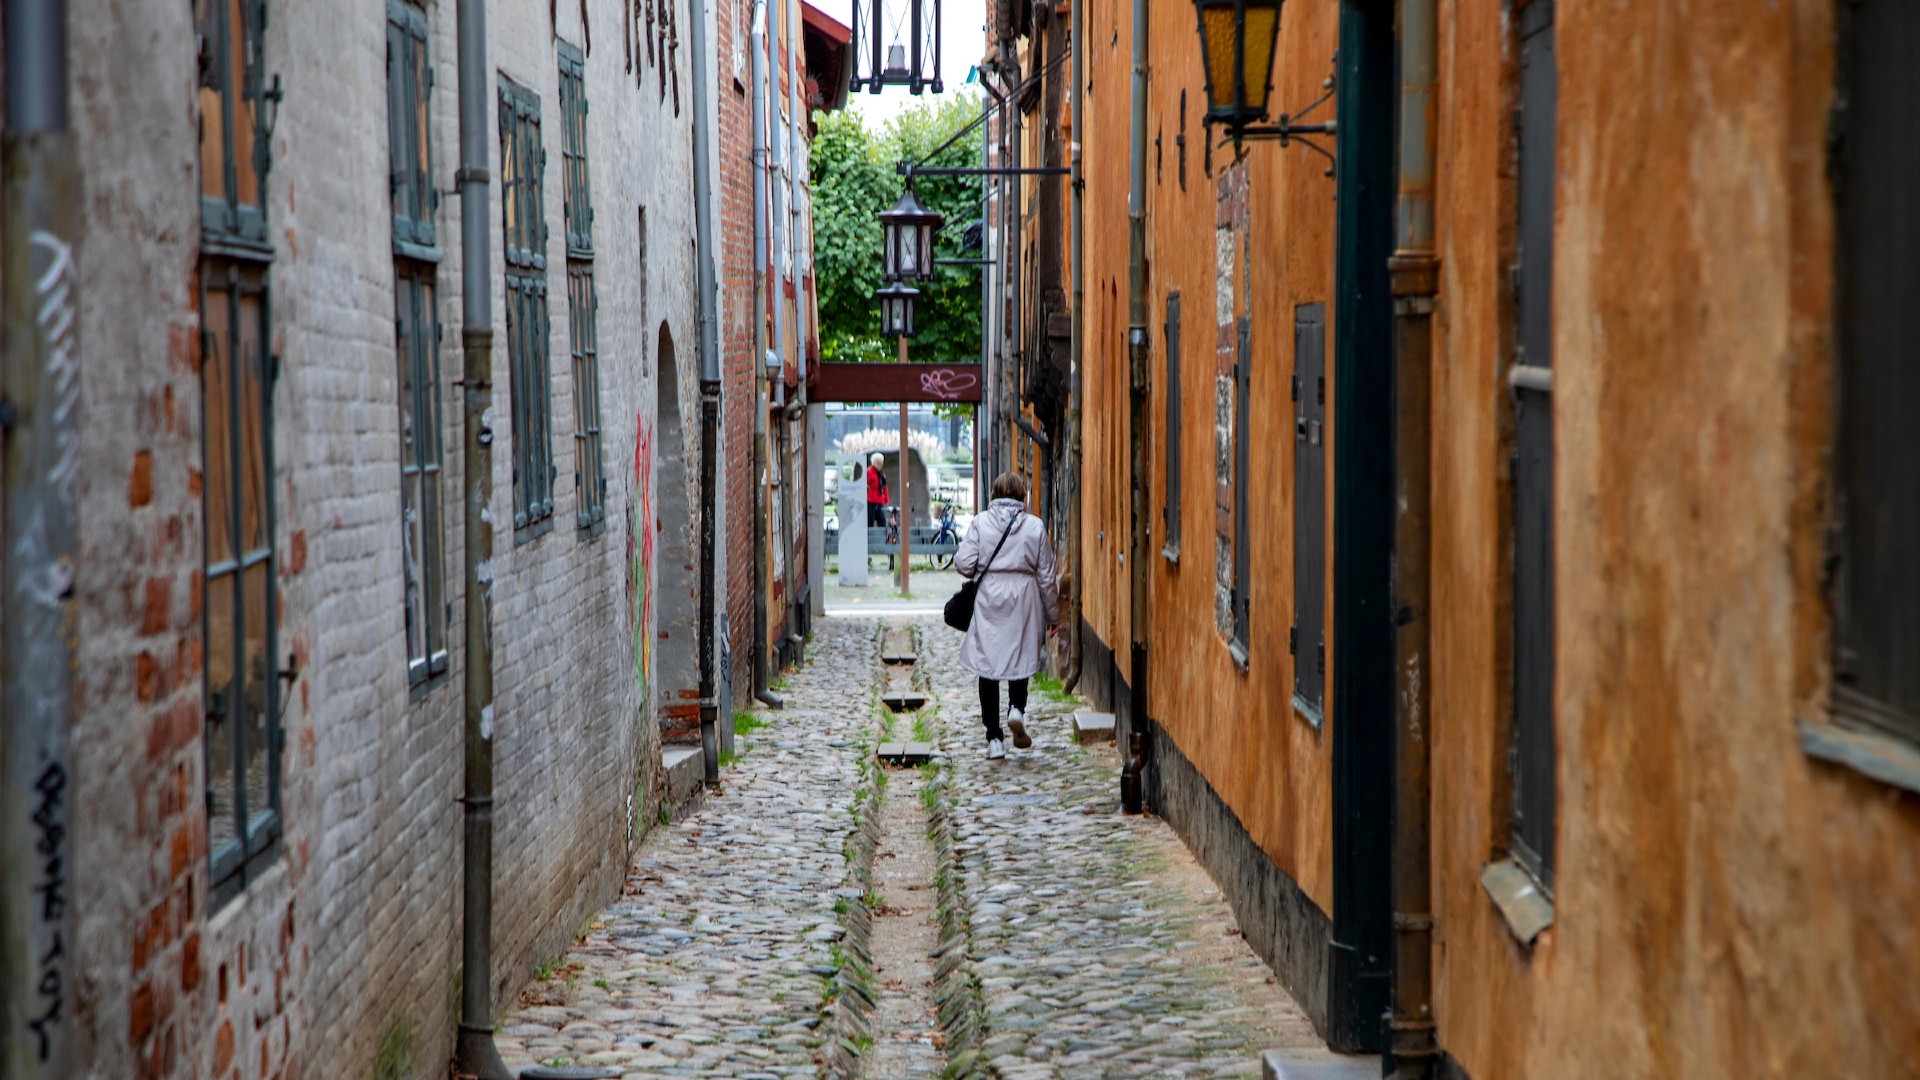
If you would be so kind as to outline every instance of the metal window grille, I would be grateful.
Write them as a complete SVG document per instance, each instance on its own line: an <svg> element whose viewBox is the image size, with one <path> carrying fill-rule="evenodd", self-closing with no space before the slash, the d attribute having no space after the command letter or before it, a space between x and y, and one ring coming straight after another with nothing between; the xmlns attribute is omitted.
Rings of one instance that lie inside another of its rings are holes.
<svg viewBox="0 0 1920 1080"><path fill-rule="evenodd" d="M266 263L207 256L201 265L204 568L206 807L211 888L216 905L241 891L275 856L280 835L279 710L273 486L272 359Z"/></svg>
<svg viewBox="0 0 1920 1080"><path fill-rule="evenodd" d="M513 442L514 525L516 541L523 542L552 529L554 470L551 442L549 324L545 249L547 236L543 204L544 149L541 144L539 99L533 92L502 77L499 94L504 249L506 265L506 316Z"/></svg>
<svg viewBox="0 0 1920 1080"><path fill-rule="evenodd" d="M1165 448L1163 489L1165 493L1164 522L1165 538L1163 552L1170 559L1178 557L1180 543L1181 491L1181 451L1180 323L1181 299L1177 291L1166 296L1166 311L1163 331L1166 366L1164 440Z"/></svg>
<svg viewBox="0 0 1920 1080"><path fill-rule="evenodd" d="M1325 305L1315 303L1296 306L1294 330L1294 370L1291 387L1295 418L1293 446L1293 623L1289 635L1289 649L1293 656L1293 703L1311 723L1319 724L1324 701L1326 655L1324 625L1326 557L1326 444Z"/></svg>
<svg viewBox="0 0 1920 1080"><path fill-rule="evenodd" d="M563 42L558 45L559 71L559 96L563 129L563 187L567 245L570 258L592 258L591 230L593 221L586 147L586 135L588 104L585 94L583 58L578 50Z"/></svg>
<svg viewBox="0 0 1920 1080"><path fill-rule="evenodd" d="M597 332L597 299L593 265L590 261L569 264L568 273L570 320L570 339L574 384L574 437L576 490L578 497L575 522L580 529L596 529L605 526L605 484L598 379Z"/></svg>
<svg viewBox="0 0 1920 1080"><path fill-rule="evenodd" d="M271 156L263 121L267 90L261 41L268 12L263 0L197 0L195 11L199 42L201 249L199 273L204 541L202 617L206 722L203 735L210 899L215 906L236 895L276 857L281 833L279 775L279 671L277 643L272 389L275 377L268 284L274 249L266 229L265 191Z"/></svg>
<svg viewBox="0 0 1920 1080"><path fill-rule="evenodd" d="M431 130L429 100L434 81L428 48L428 26L425 11L403 0L388 0L387 57L390 166L389 181L393 221L393 240L397 254L431 256L436 242L435 217L440 197L432 181Z"/></svg>
<svg viewBox="0 0 1920 1080"><path fill-rule="evenodd" d="M1236 320L1237 337L1234 369L1233 480L1232 641L1243 657L1248 654L1250 590L1249 470L1250 466L1250 317L1242 316Z"/></svg>
<svg viewBox="0 0 1920 1080"><path fill-rule="evenodd" d="M1553 883L1555 816L1555 737L1554 682L1555 653L1553 515L1554 490L1551 373L1552 320L1551 315L1556 95L1554 40L1554 0L1534 0L1520 12L1520 93L1516 119L1518 138L1518 251L1513 277L1516 326L1515 358L1509 374L1515 421L1512 479L1514 710L1510 756L1511 788L1510 838L1513 855L1550 891Z"/></svg>
<svg viewBox="0 0 1920 1080"><path fill-rule="evenodd" d="M261 40L267 18L265 0L195 0L198 43L201 168L202 245L271 258L272 245L267 232L265 204L271 149L263 124L266 98L278 95L277 87L269 91L264 72Z"/></svg>
<svg viewBox="0 0 1920 1080"><path fill-rule="evenodd" d="M1834 175L1839 196L1839 337L1832 586L1834 607L1834 714L1840 723L1920 739L1920 560L1920 446L1911 435L1912 418L1920 409L1920 313L1912 303L1920 288L1920 212L1916 212L1914 126L1920 119L1920 69L1911 61L1920 45L1920 8L1905 0L1862 0L1847 7L1841 61L1841 109Z"/></svg>

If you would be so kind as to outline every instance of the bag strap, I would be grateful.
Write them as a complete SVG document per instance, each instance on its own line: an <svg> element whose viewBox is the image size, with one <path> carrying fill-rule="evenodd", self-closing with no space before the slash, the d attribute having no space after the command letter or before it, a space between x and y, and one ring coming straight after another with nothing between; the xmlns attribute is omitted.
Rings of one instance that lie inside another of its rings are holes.
<svg viewBox="0 0 1920 1080"><path fill-rule="evenodd" d="M1018 515L1009 524L1001 539L985 564L982 565L974 580L978 580L987 573L993 561L999 553L1015 528L1022 524L1024 515Z"/></svg>

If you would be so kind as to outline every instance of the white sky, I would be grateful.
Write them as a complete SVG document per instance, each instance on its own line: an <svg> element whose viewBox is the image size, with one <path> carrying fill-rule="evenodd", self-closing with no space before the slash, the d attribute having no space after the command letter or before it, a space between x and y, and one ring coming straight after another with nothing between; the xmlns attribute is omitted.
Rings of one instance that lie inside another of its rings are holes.
<svg viewBox="0 0 1920 1080"><path fill-rule="evenodd" d="M985 54L985 0L921 0L928 6L938 3L941 9L943 98L963 90L970 68ZM849 94L848 108L861 116L871 131L917 102L935 99L929 90L916 98L905 87L889 87L877 96L864 89ZM812 0L820 10L848 26L852 26L852 5L862 0ZM908 0L882 0L886 10L905 19Z"/></svg>

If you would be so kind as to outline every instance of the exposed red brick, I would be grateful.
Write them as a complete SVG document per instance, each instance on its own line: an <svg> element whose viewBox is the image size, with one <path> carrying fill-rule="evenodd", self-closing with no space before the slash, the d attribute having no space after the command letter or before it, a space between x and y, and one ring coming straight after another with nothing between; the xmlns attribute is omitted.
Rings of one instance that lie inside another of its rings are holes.
<svg viewBox="0 0 1920 1080"><path fill-rule="evenodd" d="M199 334L193 326L177 324L169 328L167 357L169 369L182 374L197 374L200 359ZM197 300L198 288L190 288L188 294Z"/></svg>
<svg viewBox="0 0 1920 1080"><path fill-rule="evenodd" d="M161 694L159 669L152 655L143 651L136 658L136 699L142 703L149 703Z"/></svg>
<svg viewBox="0 0 1920 1080"><path fill-rule="evenodd" d="M202 972L200 964L200 936L196 933L187 938L182 949L181 985L183 993L190 993L195 990L201 980Z"/></svg>
<svg viewBox="0 0 1920 1080"><path fill-rule="evenodd" d="M201 471L190 467L188 471L188 493L190 497L197 499L201 495L203 478Z"/></svg>
<svg viewBox="0 0 1920 1080"><path fill-rule="evenodd" d="M152 456L150 451L142 449L134 454L129 490L129 505L133 507L142 507L150 504L152 493Z"/></svg>
<svg viewBox="0 0 1920 1080"><path fill-rule="evenodd" d="M155 1021L155 1005L153 989L150 983L143 981L133 994L130 1008L129 1031L130 1042L136 1046L143 1044L152 1032Z"/></svg>
<svg viewBox="0 0 1920 1080"><path fill-rule="evenodd" d="M217 1076L227 1074L233 1063L235 1041L231 1021L224 1019L216 1033L214 1049L214 1071Z"/></svg>
<svg viewBox="0 0 1920 1080"><path fill-rule="evenodd" d="M301 573L306 564L307 552L306 536L304 530L296 530L290 535L286 565L286 571L289 575Z"/></svg>
<svg viewBox="0 0 1920 1080"><path fill-rule="evenodd" d="M141 633L147 635L157 634L168 628L171 596L171 583L169 579L157 577L148 580L145 585L144 610Z"/></svg>
<svg viewBox="0 0 1920 1080"><path fill-rule="evenodd" d="M170 864L169 875L170 879L177 879L192 863L192 848L189 830L184 825L174 828L170 841Z"/></svg>

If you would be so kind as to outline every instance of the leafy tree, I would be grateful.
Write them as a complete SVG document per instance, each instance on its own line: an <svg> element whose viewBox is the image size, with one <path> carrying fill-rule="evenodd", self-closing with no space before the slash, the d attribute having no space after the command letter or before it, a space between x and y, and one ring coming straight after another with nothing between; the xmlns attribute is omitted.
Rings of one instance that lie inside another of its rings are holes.
<svg viewBox="0 0 1920 1080"><path fill-rule="evenodd" d="M917 104L876 132L867 129L861 117L849 111L816 115L819 127L811 149L816 280L822 358L827 361L884 362L897 358L895 342L881 337L878 307L872 295L881 285L881 229L876 215L899 199L903 182L894 165L901 160L937 166L978 166L983 136L978 127L927 161L920 160L979 116L979 101L976 95L963 94ZM916 332L909 353L914 361L947 363L977 361L980 349L980 278L978 266L939 266L930 282L917 283ZM945 217L935 250L942 257L978 255L962 249L965 230L981 218L982 178L975 176L916 178L914 191L922 203Z"/></svg>

